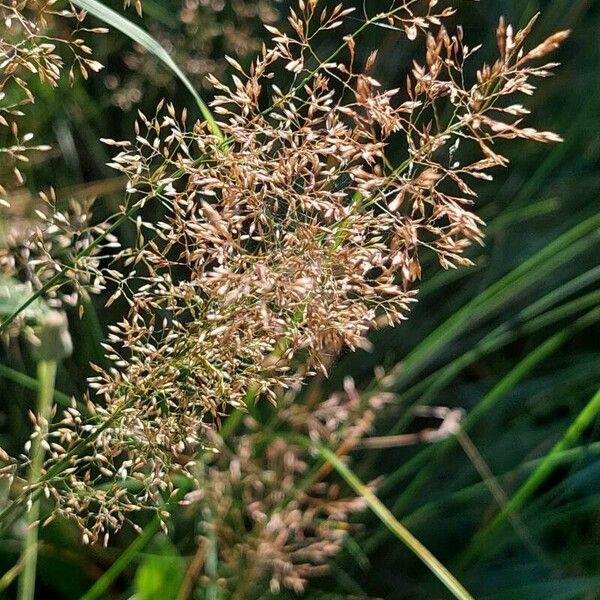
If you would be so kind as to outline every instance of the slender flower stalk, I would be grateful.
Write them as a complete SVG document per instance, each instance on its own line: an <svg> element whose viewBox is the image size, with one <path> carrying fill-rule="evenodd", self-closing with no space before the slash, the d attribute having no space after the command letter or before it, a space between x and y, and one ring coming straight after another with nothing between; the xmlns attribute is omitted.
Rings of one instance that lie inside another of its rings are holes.
<svg viewBox="0 0 600 600"><path fill-rule="evenodd" d="M53 413L53 402L56 374L58 362L71 353L72 345L68 330L65 314L50 311L44 318L39 335L39 345L36 349L38 360L37 370L38 380L38 391L36 413L30 415L34 425L34 432L30 439L29 453L30 457L28 484L32 489L38 486L43 476L44 455L49 446L47 438ZM30 499L26 519L28 527L23 545L22 553L23 571L19 579L18 594L19 600L34 600L38 546L38 536L40 512L40 499Z"/></svg>
<svg viewBox="0 0 600 600"><path fill-rule="evenodd" d="M48 432L48 423L51 416L54 387L57 364L55 360L40 360L37 367L39 387L38 399L36 408L37 415L36 420L39 425L38 435L32 440L31 449L31 461L28 476L29 485L37 484L42 474L42 467L44 459L44 450L43 443ZM24 567L19 579L18 594L18 600L34 600L38 547L38 537L40 510L40 499L34 500L26 514L26 520L28 527L23 545L22 556Z"/></svg>

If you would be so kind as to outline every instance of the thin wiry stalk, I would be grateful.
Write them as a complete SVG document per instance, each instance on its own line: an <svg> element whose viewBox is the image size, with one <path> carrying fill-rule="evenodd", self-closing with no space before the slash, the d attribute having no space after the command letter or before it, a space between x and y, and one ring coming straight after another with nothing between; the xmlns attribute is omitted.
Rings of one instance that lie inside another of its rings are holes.
<svg viewBox="0 0 600 600"><path fill-rule="evenodd" d="M31 461L29 470L28 481L31 486L38 483L41 477L45 450L43 445L47 434L49 421L51 417L52 404L57 365L55 360L41 360L38 364L38 377L39 387L37 409L37 436L33 439L31 451ZM18 595L18 600L34 600L35 589L40 508L39 500L35 499L31 504L27 513L27 520L28 526L23 545L22 554L24 566L19 580Z"/></svg>

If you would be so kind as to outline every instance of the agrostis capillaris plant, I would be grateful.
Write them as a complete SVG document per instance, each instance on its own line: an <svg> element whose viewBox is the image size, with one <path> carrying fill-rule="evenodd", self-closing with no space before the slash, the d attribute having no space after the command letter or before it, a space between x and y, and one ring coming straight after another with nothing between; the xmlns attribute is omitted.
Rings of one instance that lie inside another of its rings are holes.
<svg viewBox="0 0 600 600"><path fill-rule="evenodd" d="M84 405L53 411L51 424L33 414L34 438L43 433L44 460L40 475L27 483L14 504L27 504L45 493L53 508L45 523L61 515L79 524L85 542L104 542L143 508L154 508L164 521L175 503L208 505L230 589L239 590L266 576L273 591L284 585L299 592L341 546L350 514L365 507L361 497L346 498L319 474L299 488L310 461L310 451L292 439L264 436L267 425L244 413L258 401L278 406L277 421L291 431L325 443L366 434L377 410L394 397L384 392L362 398L348 379L345 391L315 405L293 402L303 383L317 372L326 377L330 364L343 349L369 349L367 334L374 328L399 325L417 298L421 250L432 250L443 269L469 266L464 250L483 240L483 221L475 214L476 186L509 160L496 150L495 141L509 138L558 143L559 136L524 124L528 111L517 96L534 94L533 79L548 76L555 65L544 60L568 35L560 31L533 48L527 43L535 18L519 31L501 20L496 31L498 59L476 67L478 48L469 46L461 27L444 26L455 10L434 0L426 3L407 0L361 11L316 0L297 0L283 25L266 24L272 40L245 69L236 58L226 57L231 75L206 79L216 94L210 105L213 117L193 121L186 110L162 101L151 116L140 112L129 140L103 139L116 153L109 165L127 178L127 189L120 209L102 223L91 221L89 206L73 201L67 210L58 210L53 193L43 194L37 222L16 228L1 254L2 274L29 284L33 295L2 322L2 334L15 337L24 326L31 298L43 298L57 311L76 304L90 293L105 292L124 309L122 319L112 325L104 348L110 367L96 367ZM66 70L69 78L102 68L79 35L103 33L103 28L88 28L77 2L61 3L2 2L0 11L10 34L0 42L0 125L11 130L15 141L1 151L16 163L7 187L23 182L17 164L45 147L31 146L16 124L24 104L34 102L22 76L28 70L53 87ZM375 76L378 54L361 49L361 33L377 26L402 31L404 42L423 46L402 88L388 89ZM117 229L128 222L136 227L135 244L121 245ZM28 466L28 451L20 458L5 457L5 475ZM52 37L57 20L73 23L69 36ZM462 146L478 149L478 159L461 162ZM338 45L325 57L317 54L334 36ZM406 149L401 161L388 153L391 145ZM68 67L58 47L71 50L73 65ZM253 564L243 581L235 565ZM234 419L227 436L219 436L224 422ZM247 532L235 528L238 521L248 520Z"/></svg>

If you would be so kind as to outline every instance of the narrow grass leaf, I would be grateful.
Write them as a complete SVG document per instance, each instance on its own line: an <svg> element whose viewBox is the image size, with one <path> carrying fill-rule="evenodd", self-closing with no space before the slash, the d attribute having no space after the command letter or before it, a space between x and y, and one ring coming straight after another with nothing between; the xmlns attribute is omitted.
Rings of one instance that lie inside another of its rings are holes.
<svg viewBox="0 0 600 600"><path fill-rule="evenodd" d="M549 338L515 365L513 369L493 387L464 419L461 424L462 430L467 431L485 414L490 410L537 366L549 356L555 352L576 333L600 320L600 309L595 309L579 319L570 326L557 333ZM418 469L418 474L405 489L395 503L392 509L394 514L398 514L407 507L416 494L430 477L434 467L440 464L440 460L457 442L456 438L452 436L437 444L425 448L392 475L393 485L397 485L401 479L414 471ZM366 542L365 547L368 553L373 551L387 538L387 533L383 529ZM385 487L389 489L391 485L388 478Z"/></svg>
<svg viewBox="0 0 600 600"><path fill-rule="evenodd" d="M209 125L213 134L224 142L224 137L207 105L202 99L189 79L157 40L150 35L140 27L136 25L122 15L97 0L72 0L74 4L87 11L105 23L119 30L162 61L181 81L193 96L202 115Z"/></svg>
<svg viewBox="0 0 600 600"><path fill-rule="evenodd" d="M466 324L472 325L535 283L548 273L557 269L567 261L598 243L600 236L600 215L594 215L572 228L506 275L497 281L468 303L428 336L403 360L401 373L392 387L397 389L420 371L443 345L451 341Z"/></svg>
<svg viewBox="0 0 600 600"><path fill-rule="evenodd" d="M587 428L596 418L600 412L600 388L579 414L560 440L556 444L538 467L512 496L499 513L474 538L469 548L464 555L464 563L470 562L485 548L487 543L509 516L519 510L532 496L554 470L556 463L556 457L575 443Z"/></svg>
<svg viewBox="0 0 600 600"><path fill-rule="evenodd" d="M384 525L418 557L434 574L456 598L463 600L473 600L472 596L436 557L397 520L394 516L372 491L366 486L362 482L336 454L326 447L315 444L310 440L301 436L289 436L293 441L318 452L338 473L355 492L361 496L369 507Z"/></svg>

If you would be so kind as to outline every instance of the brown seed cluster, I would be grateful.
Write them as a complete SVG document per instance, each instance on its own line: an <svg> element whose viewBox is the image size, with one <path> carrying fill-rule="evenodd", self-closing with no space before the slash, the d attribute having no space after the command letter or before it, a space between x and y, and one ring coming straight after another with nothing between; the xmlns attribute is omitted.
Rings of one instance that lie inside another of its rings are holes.
<svg viewBox="0 0 600 600"><path fill-rule="evenodd" d="M228 443L215 435L214 442L217 452L199 461L189 470L193 474L195 489L185 496L182 504L188 507L185 515L201 525L197 556L204 561L211 550L211 539L217 540L218 567L212 578L217 579L226 597L242 599L266 587L274 594L286 587L300 593L304 591L307 579L324 574L327 560L339 552L348 534L355 526L348 521L351 515L365 508L363 498L343 495L338 486L324 479L325 472L310 472L311 454L291 438L267 437L264 424L247 415L244 422L244 433ZM360 396L349 378L344 384L345 390L329 398L313 411L305 404L297 403L294 393L288 393L281 400L271 426L324 443L336 444L346 437L360 438L367 430L376 414L389 399L386 394L374 395L367 402Z"/></svg>
<svg viewBox="0 0 600 600"><path fill-rule="evenodd" d="M91 247L97 237L105 231L106 224L92 225L89 201L58 202L52 188L48 193L42 193L33 201L40 207L31 211L17 212L15 203L7 210L0 226L0 279L22 282L27 295L42 288L58 276L66 275L61 285L49 287L44 295L44 303L52 308L75 307L91 293L98 293L102 288L98 276L99 260ZM77 268L65 272L65 265L73 264L76 257L83 253L87 256L77 260ZM22 319L16 318L11 329L18 332ZM109 235L106 244L114 243L117 239ZM29 316L26 310L20 317L25 318Z"/></svg>
<svg viewBox="0 0 600 600"><path fill-rule="evenodd" d="M433 251L443 268L470 264L463 251L482 240L482 222L473 211L473 180L490 178L489 170L508 161L493 148L499 138L559 141L558 136L522 125L526 110L513 96L533 93L532 78L547 76L554 64L531 64L555 48L567 33L556 34L528 53L523 46L533 23L516 32L502 21L497 32L499 58L493 65L482 65L473 81L466 80L476 50L466 46L461 28L451 35L441 22L453 12L430 2L424 16L414 16L415 2L393 3L387 11L366 17L353 32L340 35L339 47L327 57L317 55L321 40L351 26L351 10L315 0L299 0L289 17L287 31L268 26L274 40L246 70L233 58L228 61L234 71L230 86L210 77L218 93L212 105L224 137L204 122L188 124L186 114L161 104L153 116L139 115L133 142L104 140L120 150L111 165L128 177L128 196L118 220L128 220L136 229L136 244L126 248L104 248L96 285L114 288L110 301L123 303L126 314L111 330L106 350L113 367L99 370L91 384L98 396L88 404L93 417L87 421L72 407L50 431L49 482L44 484L63 514L79 519L88 540L106 537L141 507L162 504L175 493L173 473L185 473L211 501L216 527L227 540L233 508L226 499L241 488L245 513L260 535L244 556L267 570L260 558L268 555L273 589L282 584L299 590L311 567L296 568L298 557L307 551L305 525L336 505L329 501L309 511L306 496L296 497L296 512L273 512L283 489L295 494L295 481L306 465L292 445L277 441L263 456L249 440L261 427L250 421L248 436L234 439L230 453L214 436L223 416L262 397L279 406L281 420L311 429L308 433L328 440L343 423L352 422L361 431L371 409L343 414L337 398L311 412L288 401L311 372L322 371L340 350L368 347L366 336L373 327L398 324L415 298L422 249ZM360 63L360 32L378 26L399 28L410 40L425 36L424 58L408 74L406 89L386 90L376 78L376 52ZM338 532L328 535L328 524L317 533L312 564L339 547ZM479 159L462 164L460 144L480 149ZM235 565L243 551L232 541L222 559ZM220 451L214 461L193 459L208 447ZM392 158L387 148L403 146L407 151L400 163ZM339 512L344 519L353 504Z"/></svg>
<svg viewBox="0 0 600 600"><path fill-rule="evenodd" d="M360 69L356 64L356 35L347 35L333 58L318 58L313 51L319 37L339 27L351 11L340 6L317 11L316 2L302 3L290 13L291 34L270 27L274 46L265 50L246 73L235 59L228 59L235 71L231 87L210 78L218 93L213 105L226 141L212 134L207 124L198 122L189 127L170 105L150 118L140 114L135 143L106 141L122 149L111 165L129 177L130 206L137 210L138 246L124 250L114 259L130 269L113 269L108 273L118 287L111 301L123 295L130 307L128 317L112 328L109 351L118 369L100 375L93 385L114 410L126 404L134 415L154 416L146 432L172 450L197 444L205 427L217 422L228 406L244 406L249 394L275 401L280 391L295 385L308 373L297 365L324 370L328 357L345 348L366 347L366 333L375 325L399 323L414 298L414 283L420 276L420 249L433 249L444 268L468 264L463 250L482 239L481 221L471 209L475 195L470 181L490 177L488 170L507 161L492 149L496 138L520 137L542 141L557 141L557 135L520 126L524 107L502 101L518 92L531 93L530 77L547 75L551 66L531 67L528 59L544 54L538 49L527 55L521 47L532 24L516 34L501 22L498 32L500 60L479 70L476 81L467 85L461 76L473 51L464 44L461 30L452 36L437 22L450 11L407 22L407 12L397 8L373 18L373 24L393 22L427 29L425 63L415 63L405 91L384 89L371 73L377 57L373 54ZM459 143L476 143L483 158L464 166L456 159ZM409 156L397 166L386 155L386 149L399 135L405 140ZM160 204L161 218L154 223L142 216L150 205ZM294 75L285 92L275 81L285 81L287 71ZM552 40L540 46L550 51Z"/></svg>
<svg viewBox="0 0 600 600"><path fill-rule="evenodd" d="M50 146L33 144L34 133L21 133L18 123L24 108L36 101L30 84L33 77L54 89L65 74L72 84L78 72L84 78L102 69L102 65L91 57L92 51L84 37L107 32L104 27L86 28L86 13L69 2L21 0L0 1L0 20L2 27L0 42L0 161L0 274L7 287L21 281L26 294L42 289L55 277L64 273L66 281L60 286L50 286L45 291L45 300L54 307L77 305L81 297L102 290L97 270L99 264L90 248L109 226L111 222L92 225L90 215L91 202L71 199L58 201L54 190L31 197L23 185L26 181L20 166L29 163L31 152L51 150ZM117 240L108 234L105 244L110 248ZM18 332L22 319L17 318L12 329Z"/></svg>

